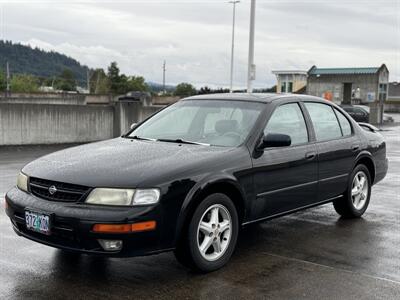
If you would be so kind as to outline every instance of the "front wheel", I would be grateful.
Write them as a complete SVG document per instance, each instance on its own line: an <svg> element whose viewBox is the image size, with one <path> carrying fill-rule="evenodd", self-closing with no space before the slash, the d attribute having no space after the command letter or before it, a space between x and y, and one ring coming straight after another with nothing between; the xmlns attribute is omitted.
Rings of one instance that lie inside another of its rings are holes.
<svg viewBox="0 0 400 300"><path fill-rule="evenodd" d="M343 197L338 199L333 202L336 212L341 215L345 217L354 218L361 217L366 210L369 204L371 193L371 179L370 174L368 168L364 165L360 164L355 167L349 179L348 188L346 192Z"/></svg>
<svg viewBox="0 0 400 300"><path fill-rule="evenodd" d="M203 200L196 209L191 220L186 235L182 238L184 239L176 249L175 254L178 260L188 266L199 271L206 272L214 271L222 267L228 262L234 251L238 234L238 217L236 209L230 198L223 194L218 193L210 195Z"/></svg>

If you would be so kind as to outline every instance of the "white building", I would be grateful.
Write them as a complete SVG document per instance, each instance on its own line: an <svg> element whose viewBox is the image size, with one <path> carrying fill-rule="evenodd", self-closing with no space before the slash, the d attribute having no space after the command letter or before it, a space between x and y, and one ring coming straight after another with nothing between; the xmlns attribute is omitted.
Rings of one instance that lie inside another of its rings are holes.
<svg viewBox="0 0 400 300"><path fill-rule="evenodd" d="M278 70L276 71L272 71L272 73L276 76L277 80L277 93L293 93L298 91L302 89L306 86L307 82L307 71L297 70L288 70L286 71L282 70Z"/></svg>

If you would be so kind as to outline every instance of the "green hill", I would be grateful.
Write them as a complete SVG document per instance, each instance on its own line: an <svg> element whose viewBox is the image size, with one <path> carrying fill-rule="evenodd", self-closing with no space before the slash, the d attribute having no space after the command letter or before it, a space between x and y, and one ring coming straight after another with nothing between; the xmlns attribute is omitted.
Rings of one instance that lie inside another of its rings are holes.
<svg viewBox="0 0 400 300"><path fill-rule="evenodd" d="M0 69L5 70L7 61L9 62L9 66L11 74L29 74L41 77L49 77L58 76L66 69L71 70L80 85L84 85L86 82L87 66L83 66L76 60L63 54L51 51L50 52L42 50L38 48L34 48L16 43L15 45L10 41L4 41L0 40Z"/></svg>

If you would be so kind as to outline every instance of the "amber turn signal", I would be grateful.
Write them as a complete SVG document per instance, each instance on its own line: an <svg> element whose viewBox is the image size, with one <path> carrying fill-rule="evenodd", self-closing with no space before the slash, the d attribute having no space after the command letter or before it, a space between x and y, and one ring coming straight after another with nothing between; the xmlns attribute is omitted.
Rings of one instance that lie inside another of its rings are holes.
<svg viewBox="0 0 400 300"><path fill-rule="evenodd" d="M156 227L156 221L146 221L148 222L144 222L136 223L132 224L131 228L132 230L132 232L136 232L143 231L154 230Z"/></svg>
<svg viewBox="0 0 400 300"><path fill-rule="evenodd" d="M95 224L93 227L93 232L102 233L124 233L137 232L153 230L156 228L156 221L145 221L147 222L143 222L131 224Z"/></svg>

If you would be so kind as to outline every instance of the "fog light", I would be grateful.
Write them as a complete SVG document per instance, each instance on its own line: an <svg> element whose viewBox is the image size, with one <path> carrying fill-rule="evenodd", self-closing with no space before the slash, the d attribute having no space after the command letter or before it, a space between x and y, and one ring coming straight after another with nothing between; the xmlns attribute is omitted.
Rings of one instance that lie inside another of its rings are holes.
<svg viewBox="0 0 400 300"><path fill-rule="evenodd" d="M121 240L107 240L99 239L98 241L102 247L105 251L118 251L122 249L123 243Z"/></svg>

